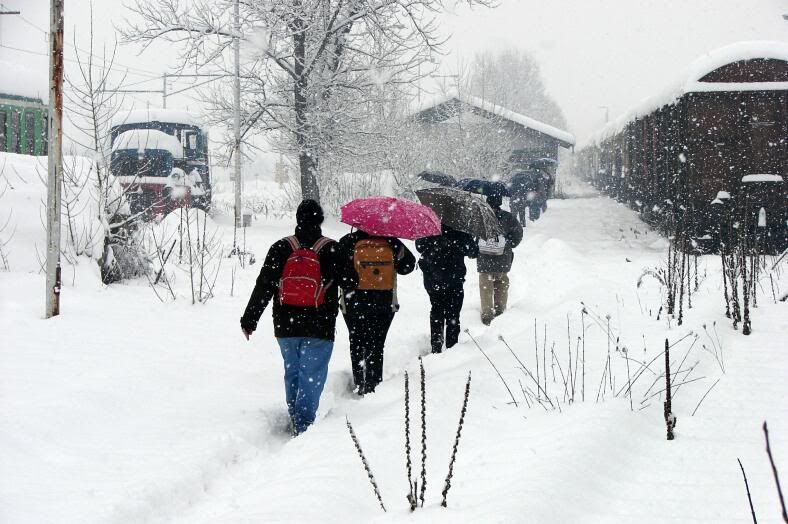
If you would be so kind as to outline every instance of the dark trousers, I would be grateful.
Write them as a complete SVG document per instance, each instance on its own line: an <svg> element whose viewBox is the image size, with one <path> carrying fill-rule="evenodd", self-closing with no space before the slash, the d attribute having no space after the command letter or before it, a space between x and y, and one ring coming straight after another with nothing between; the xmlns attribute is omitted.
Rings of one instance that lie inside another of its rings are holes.
<svg viewBox="0 0 788 524"><path fill-rule="evenodd" d="M444 340L444 328L446 348L451 348L457 343L460 331L460 314L464 299L464 293L462 282L453 282L449 284L442 282L437 282L425 280L424 284L429 296L431 304L430 319L432 353L441 353Z"/></svg>
<svg viewBox="0 0 788 524"><path fill-rule="evenodd" d="M360 394L372 393L383 378L383 355L386 336L395 315L391 304L383 303L351 303L346 306L344 317L349 331L350 353L354 383Z"/></svg>
<svg viewBox="0 0 788 524"><path fill-rule="evenodd" d="M521 225L521 226L526 227L526 210L528 206L527 201L523 199L519 200L512 199L510 202L510 209L512 213Z"/></svg>

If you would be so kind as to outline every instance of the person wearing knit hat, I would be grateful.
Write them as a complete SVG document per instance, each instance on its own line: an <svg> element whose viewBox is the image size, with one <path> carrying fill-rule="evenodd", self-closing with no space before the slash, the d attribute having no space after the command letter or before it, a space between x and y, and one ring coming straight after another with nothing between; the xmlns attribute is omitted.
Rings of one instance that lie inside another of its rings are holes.
<svg viewBox="0 0 788 524"><path fill-rule="evenodd" d="M336 319L338 313L339 247L336 241L323 236L321 228L324 216L321 206L315 200L304 200L297 208L295 234L275 242L270 248L240 322L243 335L248 339L256 329L260 318L269 302L273 302L273 323L274 331L284 362L285 393L292 434L297 435L305 431L314 421L327 374L328 365L333 349Z"/></svg>

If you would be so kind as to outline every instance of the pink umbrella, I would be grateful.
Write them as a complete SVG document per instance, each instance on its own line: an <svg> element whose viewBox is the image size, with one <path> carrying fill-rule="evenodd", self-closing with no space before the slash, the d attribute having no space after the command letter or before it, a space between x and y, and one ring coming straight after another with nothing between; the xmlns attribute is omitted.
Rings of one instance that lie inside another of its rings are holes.
<svg viewBox="0 0 788 524"><path fill-rule="evenodd" d="M356 199L341 207L341 222L353 226L372 235L401 238L413 240L424 237L439 235L441 231L441 221L432 209L418 203L396 198L379 196Z"/></svg>

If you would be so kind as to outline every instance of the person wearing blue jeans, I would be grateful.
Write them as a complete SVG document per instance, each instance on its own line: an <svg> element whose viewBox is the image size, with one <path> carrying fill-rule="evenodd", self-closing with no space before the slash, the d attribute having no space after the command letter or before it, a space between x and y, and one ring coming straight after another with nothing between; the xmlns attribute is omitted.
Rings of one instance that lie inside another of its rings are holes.
<svg viewBox="0 0 788 524"><path fill-rule="evenodd" d="M339 307L337 284L339 277L339 246L335 241L322 236L323 211L316 201L306 200L300 204L296 213L297 224L294 235L277 241L270 248L240 323L243 335L248 339L256 330L259 319L269 302L273 303L274 334L280 347L284 363L285 396L293 435L301 434L314 422L320 398L326 379L335 336L335 325Z"/></svg>
<svg viewBox="0 0 788 524"><path fill-rule="evenodd" d="M321 394L324 387L327 374L328 365L333 349L333 341L307 337L283 337L277 339L284 362L285 373L284 378L285 383L286 401L289 415L293 425L293 433L298 434L303 432L314 422Z"/></svg>

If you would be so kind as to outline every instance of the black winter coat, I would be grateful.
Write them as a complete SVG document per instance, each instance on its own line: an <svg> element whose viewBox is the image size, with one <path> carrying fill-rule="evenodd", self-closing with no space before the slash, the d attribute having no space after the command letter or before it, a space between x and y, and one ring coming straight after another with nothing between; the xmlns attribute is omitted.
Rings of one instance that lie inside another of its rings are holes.
<svg viewBox="0 0 788 524"><path fill-rule="evenodd" d="M358 290L358 276L353 263L354 247L358 241L374 237L365 232L357 230L342 237L339 241L340 263L340 286L343 292L346 305L369 303L384 304L394 304L393 291L368 290ZM410 250L397 238L383 237L377 237L386 239L394 252L394 264L397 274L406 275L412 272L415 267L416 259Z"/></svg>
<svg viewBox="0 0 788 524"><path fill-rule="evenodd" d="M273 315L274 333L277 338L290 337L305 337L334 340L336 319L338 312L338 301L337 284L340 279L339 264L339 246L335 240L323 247L319 254L322 279L325 285L331 283L326 292L323 304L316 308L281 305L277 296L280 281L286 261L292 252L292 248L285 239L281 239L270 247L245 311L241 319L241 327L250 332L255 331L259 319L269 302L273 299ZM298 226L295 231L295 235L303 247L310 247L323 235L319 226L304 227Z"/></svg>
<svg viewBox="0 0 788 524"><path fill-rule="evenodd" d="M423 238L416 240L416 249L422 255L419 261L419 266L424 275L425 285L440 284L447 287L462 286L466 274L465 257L476 258L479 254L478 244L471 235L443 226L441 235Z"/></svg>
<svg viewBox="0 0 788 524"><path fill-rule="evenodd" d="M512 214L502 209L495 209L496 215L503 230L506 241L505 252L501 255L489 255L479 254L477 261L477 270L481 273L508 273L511 269L514 257L513 248L518 246L523 238L523 228Z"/></svg>

